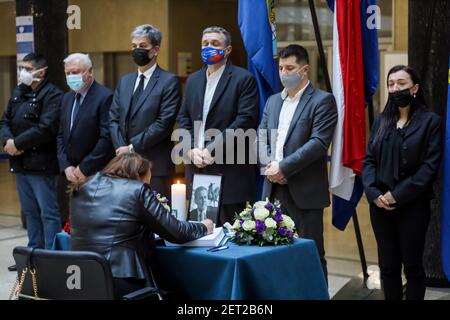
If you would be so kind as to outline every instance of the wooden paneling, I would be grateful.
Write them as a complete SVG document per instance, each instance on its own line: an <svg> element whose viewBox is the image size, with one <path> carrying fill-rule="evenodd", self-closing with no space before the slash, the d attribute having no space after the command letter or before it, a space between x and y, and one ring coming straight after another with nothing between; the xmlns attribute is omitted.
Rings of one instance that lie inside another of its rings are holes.
<svg viewBox="0 0 450 320"><path fill-rule="evenodd" d="M161 30L163 37L160 57L159 55L158 62L163 68L167 68L169 51L167 35L168 35L168 0L134 0L130 1L118 0L69 0L70 5L78 5L81 10L81 30L69 30L69 52L122 52L131 50L131 45L130 34L136 26L144 24L150 24Z"/></svg>

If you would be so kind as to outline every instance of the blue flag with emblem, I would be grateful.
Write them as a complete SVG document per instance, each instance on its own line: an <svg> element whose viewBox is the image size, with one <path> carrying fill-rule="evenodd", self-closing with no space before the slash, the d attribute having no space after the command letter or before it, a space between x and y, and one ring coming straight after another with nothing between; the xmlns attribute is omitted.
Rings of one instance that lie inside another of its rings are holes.
<svg viewBox="0 0 450 320"><path fill-rule="evenodd" d="M260 107L259 120L261 119L267 99L272 95L280 91L280 83L278 69L278 53L275 24L275 11L274 0L239 0L238 7L238 23L244 44L248 57L248 70L255 76L257 83L260 99ZM263 179L258 172L257 177L257 193L255 201L261 198Z"/></svg>
<svg viewBox="0 0 450 320"><path fill-rule="evenodd" d="M278 61L278 53L275 26L275 17L274 0L239 0L238 22L245 48L248 56L248 69L255 76L258 86L261 107L260 114L261 118L262 112L268 97L280 91L279 86Z"/></svg>

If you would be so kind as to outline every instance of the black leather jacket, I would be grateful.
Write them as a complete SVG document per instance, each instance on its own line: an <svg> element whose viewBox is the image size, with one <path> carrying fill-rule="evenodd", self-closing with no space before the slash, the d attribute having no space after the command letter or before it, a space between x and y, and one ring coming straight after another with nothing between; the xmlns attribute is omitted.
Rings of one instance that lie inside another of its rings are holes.
<svg viewBox="0 0 450 320"><path fill-rule="evenodd" d="M97 173L74 194L71 203L71 232L72 250L81 251L93 251L104 255L110 263L113 277L146 279L148 258L148 254L153 247L153 232L170 242L181 243L196 239L207 234L207 227L201 223L185 222L177 220L160 204L148 185L138 181L111 177Z"/></svg>

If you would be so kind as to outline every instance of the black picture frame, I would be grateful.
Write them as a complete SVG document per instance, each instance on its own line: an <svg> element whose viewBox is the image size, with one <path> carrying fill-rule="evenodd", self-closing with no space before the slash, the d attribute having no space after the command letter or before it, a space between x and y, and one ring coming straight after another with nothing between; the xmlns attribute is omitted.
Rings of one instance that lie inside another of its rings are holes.
<svg viewBox="0 0 450 320"><path fill-rule="evenodd" d="M221 203L222 199L223 177L222 175L205 174L201 174L197 173L193 175L190 191L188 210L188 220L193 221L201 221L202 217L198 215L197 208L197 204L195 199L195 195L196 191L199 187L203 187L206 191L207 200L206 207L206 217L212 220L216 225L219 221Z"/></svg>

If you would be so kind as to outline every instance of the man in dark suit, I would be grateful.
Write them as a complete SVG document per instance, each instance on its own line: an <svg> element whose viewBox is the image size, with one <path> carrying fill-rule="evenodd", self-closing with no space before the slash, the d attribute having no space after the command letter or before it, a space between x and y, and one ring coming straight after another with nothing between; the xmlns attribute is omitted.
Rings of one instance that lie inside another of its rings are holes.
<svg viewBox="0 0 450 320"><path fill-rule="evenodd" d="M229 57L232 50L230 34L224 29L220 27L211 27L204 30L202 40L202 56L205 67L192 74L187 81L185 97L178 119L179 127L188 130L191 135L191 142L192 148L186 154L193 165L186 165L186 179L189 185L193 173L220 174L223 178L223 191L221 200L219 226L227 221L232 222L236 213L240 213L245 207L246 202L254 200L256 186L255 165L248 160L249 147L248 143L241 147L236 148L236 139L225 139L227 129L256 129L257 125L259 108L259 98L255 79L248 71L233 65ZM232 161L226 160L226 155L235 152ZM237 158L245 160L238 163Z"/></svg>
<svg viewBox="0 0 450 320"><path fill-rule="evenodd" d="M165 196L170 198L170 187L176 166L171 160L171 151L173 147L171 135L181 103L181 90L179 77L160 68L157 64L157 57L160 51L161 37L161 32L150 25L143 25L136 28L131 35L134 61L138 66L138 71L123 76L118 83L114 96L110 112L110 128L112 140L117 155L126 152L136 152L152 162L152 179L150 184L152 188Z"/></svg>
<svg viewBox="0 0 450 320"><path fill-rule="evenodd" d="M208 191L205 187L201 186L195 189L194 196L194 201L197 207L197 208L191 211L189 216L190 220L195 221L202 221L205 219L211 219L215 223L217 223L217 208L206 205L208 204Z"/></svg>
<svg viewBox="0 0 450 320"><path fill-rule="evenodd" d="M330 203L328 187L327 154L337 120L337 112L335 100L333 95L313 87L308 79L309 61L307 51L299 45L290 45L279 53L279 62L280 78L285 89L281 92L270 97L266 104L258 136L260 156L266 157L264 172L266 176L263 188L263 198L267 197L280 200L282 206L293 219L301 237L312 239L316 242L325 276L327 278L327 272L323 236L323 211Z"/></svg>
<svg viewBox="0 0 450 320"><path fill-rule="evenodd" d="M101 170L115 156L109 133L109 111L113 94L111 90L94 81L92 62L87 54L75 53L70 55L64 60L66 79L71 91L65 94L62 101L60 117L60 128L57 140L59 168L63 174L58 191L62 224L66 221L69 214L69 197L66 191L68 183L83 180Z"/></svg>

